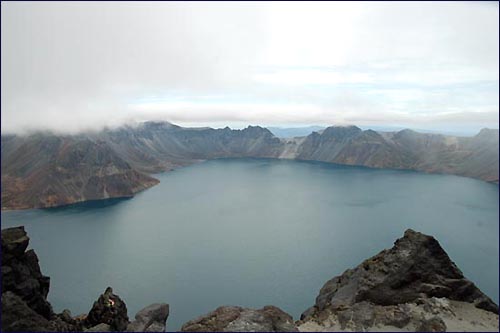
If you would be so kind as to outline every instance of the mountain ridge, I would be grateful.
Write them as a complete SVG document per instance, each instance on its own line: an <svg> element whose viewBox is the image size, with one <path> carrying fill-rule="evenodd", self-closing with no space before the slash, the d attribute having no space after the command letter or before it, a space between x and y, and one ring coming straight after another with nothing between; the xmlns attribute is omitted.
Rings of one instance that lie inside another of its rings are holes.
<svg viewBox="0 0 500 333"><path fill-rule="evenodd" d="M423 133L407 129L396 132L379 132L371 130L363 130L356 126L330 126L319 132L313 132L306 137L278 138L269 129L259 126L249 126L243 129L184 128L167 122L146 122L133 126L127 125L118 128L72 135L60 135L44 132L38 132L26 135L1 135L2 197L2 210L51 207L83 201L132 196L136 193L155 185L160 182L149 174L168 171L208 159L248 157L306 160L379 168L403 169L434 173L453 174L498 183L498 130L484 128L474 137L460 137Z"/></svg>

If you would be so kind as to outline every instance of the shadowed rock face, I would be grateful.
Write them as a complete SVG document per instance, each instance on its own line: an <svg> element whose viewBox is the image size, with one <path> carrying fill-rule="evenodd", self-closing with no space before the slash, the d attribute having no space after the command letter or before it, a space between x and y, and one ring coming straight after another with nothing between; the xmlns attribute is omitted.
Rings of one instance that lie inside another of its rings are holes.
<svg viewBox="0 0 500 333"><path fill-rule="evenodd" d="M126 330L129 322L128 320L127 309L125 304L118 295L113 294L112 288L108 287L103 294L101 294L88 314L85 321L86 325L91 327L100 324L106 324L110 326L111 330L116 331L122 331Z"/></svg>
<svg viewBox="0 0 500 333"><path fill-rule="evenodd" d="M88 315L73 317L68 309L59 314L53 313L51 304L46 299L49 289L49 278L41 274L37 256L33 250L26 251L30 240L22 226L1 230L2 266L2 296L1 331L18 332L34 332L43 331L58 332L81 331L134 331L161 332L165 331L165 325L169 310L168 304L152 304L137 313L135 322L129 323L126 306L119 296L114 294L109 286L94 304Z"/></svg>
<svg viewBox="0 0 500 333"><path fill-rule="evenodd" d="M34 311L46 319L51 319L53 312L50 303L46 300L49 289L50 281L49 277L42 275L38 262L38 258L33 250L26 251L29 242L29 238L26 233L23 227L4 229L1 234L2 250L2 293L9 291L18 296Z"/></svg>
<svg viewBox="0 0 500 333"><path fill-rule="evenodd" d="M50 279L42 274L38 263L38 259L34 250L26 250L30 240L22 226L1 230L2 263L2 324L1 331L75 331L82 330L82 326L68 315L68 310L59 315L54 313L51 305L47 300L47 295L49 291Z"/></svg>
<svg viewBox="0 0 500 333"><path fill-rule="evenodd" d="M393 248L383 251L354 268L349 270L325 283L316 299L316 304L302 315L301 319L306 319L312 316L317 316L323 311L340 312L366 302L373 305L392 306L408 303L420 303L434 297L472 303L477 307L498 314L498 306L488 297L479 290L471 281L467 280L434 238L409 229L405 232L404 236L396 241Z"/></svg>
<svg viewBox="0 0 500 333"><path fill-rule="evenodd" d="M256 310L234 306L223 306L218 308L214 311L186 323L182 326L181 331L190 332L215 332L219 331L236 332L294 332L298 331L293 322L293 318L288 314L276 307L272 306L265 306L264 308Z"/></svg>
<svg viewBox="0 0 500 333"><path fill-rule="evenodd" d="M32 309L18 296L12 292L8 291L2 293L2 331L22 332L23 331L49 331L52 329L49 320L39 314Z"/></svg>

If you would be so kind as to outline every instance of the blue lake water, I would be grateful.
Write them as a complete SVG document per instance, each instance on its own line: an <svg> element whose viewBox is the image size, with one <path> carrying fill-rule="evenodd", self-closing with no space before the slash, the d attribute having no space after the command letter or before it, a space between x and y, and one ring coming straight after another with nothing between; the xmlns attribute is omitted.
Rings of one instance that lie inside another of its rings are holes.
<svg viewBox="0 0 500 333"><path fill-rule="evenodd" d="M482 181L449 175L432 175L407 171L379 170L311 162L259 159L222 159L209 161L155 176L161 180L160 184L129 199L93 202L52 209L2 212L2 228L24 224L31 239L30 247L36 250L44 274L51 277L49 299L57 312L68 307L74 315L88 312L94 301L109 285L127 303L130 318L143 307L155 302L170 303L170 316L167 322L167 330L178 330L183 323L223 305L259 307L269 304L278 306L298 319L300 313L312 305L321 287L327 280L388 247L409 228L435 236L464 274L497 302L499 290L499 186Z"/></svg>

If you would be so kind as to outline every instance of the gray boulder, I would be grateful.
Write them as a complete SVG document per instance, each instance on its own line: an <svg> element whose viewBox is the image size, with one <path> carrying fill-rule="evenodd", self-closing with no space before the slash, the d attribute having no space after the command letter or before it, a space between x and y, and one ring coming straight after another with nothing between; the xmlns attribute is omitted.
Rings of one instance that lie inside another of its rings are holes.
<svg viewBox="0 0 500 333"><path fill-rule="evenodd" d="M298 331L294 324L293 319L291 316L275 306L266 306L258 310L233 306L223 306L218 308L214 311L186 323L181 327L181 331L188 332L215 332L219 331L232 332L296 332Z"/></svg>
<svg viewBox="0 0 500 333"><path fill-rule="evenodd" d="M157 304L152 304L139 311L135 316L135 320L127 326L127 331L132 332L164 332L166 328L166 321L169 315L169 305L164 303L155 303Z"/></svg>

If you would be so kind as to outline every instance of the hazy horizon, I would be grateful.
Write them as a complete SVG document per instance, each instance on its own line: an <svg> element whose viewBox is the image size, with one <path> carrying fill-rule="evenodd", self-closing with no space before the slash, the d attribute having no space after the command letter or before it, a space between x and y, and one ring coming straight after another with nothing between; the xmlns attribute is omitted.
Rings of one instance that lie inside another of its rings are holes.
<svg viewBox="0 0 500 333"><path fill-rule="evenodd" d="M498 128L492 127L483 127L478 129L456 128L450 130L446 130L419 128L401 126L367 125L345 124L297 124L289 126L285 125L273 125L269 126L256 123L241 124L236 126L230 126L222 124L213 126L205 126L202 124L196 125L196 124L184 126L161 119L160 120L150 119L152 120L134 121L130 121L112 125L97 126L94 128L83 128L76 130L67 131L63 129L45 128L30 128L13 131L7 130L2 132L2 136L7 135L14 135L27 136L35 134L42 133L57 135L75 135L96 133L105 130L114 130L123 127L136 127L148 122L165 122L186 128L205 128L222 129L227 127L233 130L239 130L254 126L258 126L269 129L276 137L287 137L275 134L274 130L312 129L309 134L315 131L329 127L342 126L356 126L363 130L373 130L379 132L396 132L407 129L422 133L438 134L451 136L464 137L469 137L477 135L483 129L488 129L499 130ZM307 134L298 136L306 136Z"/></svg>
<svg viewBox="0 0 500 333"><path fill-rule="evenodd" d="M499 116L499 27L498 2L425 2L421 3L381 2L284 3L240 2L225 3L143 2L72 2L2 2L1 65L1 111L2 134L41 130L74 133L148 120L161 120L187 127L241 128L250 124L268 127L292 127L352 124L361 127L407 128L444 133L473 134L484 128L498 128Z"/></svg>

